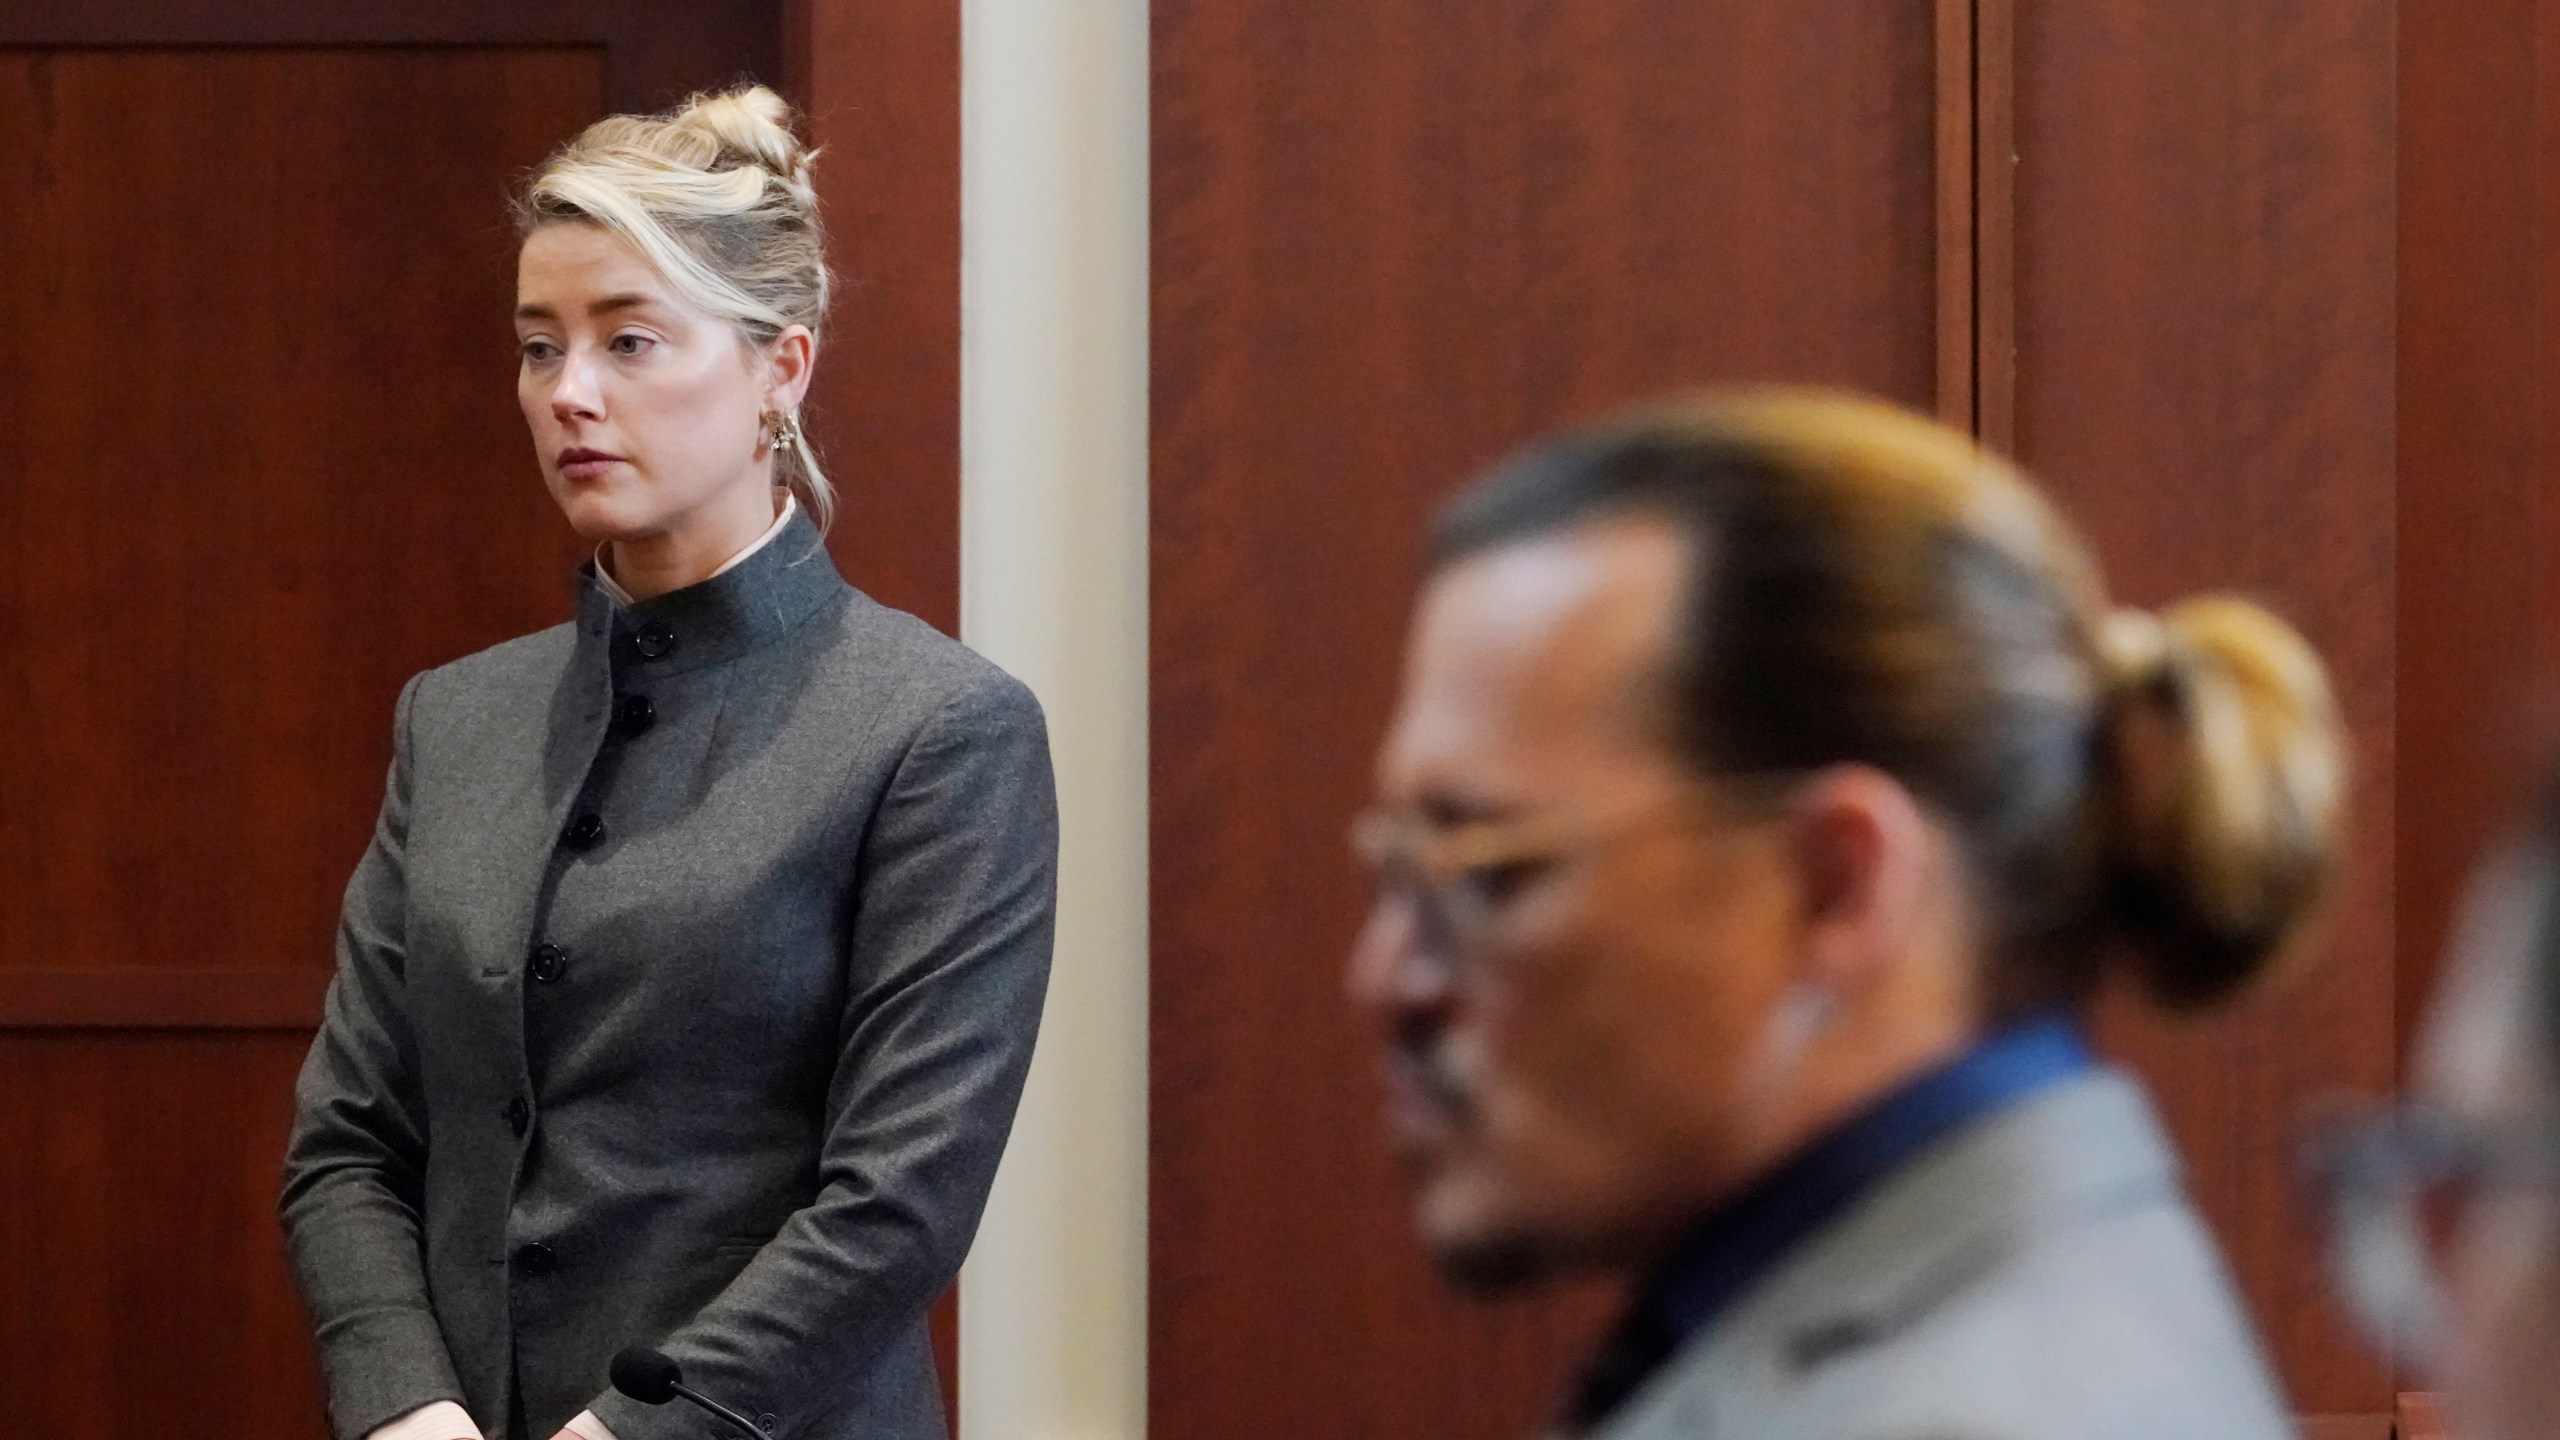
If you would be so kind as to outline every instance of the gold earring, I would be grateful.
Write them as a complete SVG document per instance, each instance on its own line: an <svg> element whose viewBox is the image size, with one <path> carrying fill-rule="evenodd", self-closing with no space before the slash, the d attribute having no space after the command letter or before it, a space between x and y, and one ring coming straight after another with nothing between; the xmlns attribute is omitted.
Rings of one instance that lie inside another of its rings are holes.
<svg viewBox="0 0 2560 1440"><path fill-rule="evenodd" d="M802 448L804 442L799 423L795 414L777 411L768 413L767 419L770 441L774 448Z"/></svg>

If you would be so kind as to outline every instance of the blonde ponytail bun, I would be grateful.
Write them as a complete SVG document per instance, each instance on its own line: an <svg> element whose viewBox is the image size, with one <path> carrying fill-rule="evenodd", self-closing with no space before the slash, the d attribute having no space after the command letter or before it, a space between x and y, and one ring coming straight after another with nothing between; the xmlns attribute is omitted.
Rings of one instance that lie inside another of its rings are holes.
<svg viewBox="0 0 2560 1440"><path fill-rule="evenodd" d="M2212 595L2179 604L2158 617L2123 609L2106 616L2097 635L2109 690L2101 719L2112 761L2105 842L2112 885L2105 928L2128 948L2143 985L2160 1004L2174 1008L2207 1007L2246 986L2297 936L2333 881L2340 859L2348 767L2346 738L2321 664L2306 642L2282 620L2244 599Z"/></svg>
<svg viewBox="0 0 2560 1440"><path fill-rule="evenodd" d="M673 114L672 127L706 136L718 149L699 168L715 171L751 166L805 197L810 191L810 169L816 152L804 147L792 128L793 115L787 103L772 90L760 85L725 92L695 95Z"/></svg>

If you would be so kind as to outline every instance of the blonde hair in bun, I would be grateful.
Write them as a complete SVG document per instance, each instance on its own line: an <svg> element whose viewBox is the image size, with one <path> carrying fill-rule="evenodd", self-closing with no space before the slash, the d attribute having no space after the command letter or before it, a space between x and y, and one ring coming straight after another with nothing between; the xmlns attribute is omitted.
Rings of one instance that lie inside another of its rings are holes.
<svg viewBox="0 0 2560 1440"><path fill-rule="evenodd" d="M2254 603L2224 594L2183 601L2157 617L2121 609L2105 618L2100 650L2109 671L2104 721L2114 772L2106 846L2114 868L2112 903L2121 932L2134 942L2147 988L2166 1005L2202 1006L2241 986L2268 961L2335 879L2347 792L2347 758L2342 724L2318 657L2292 628Z"/></svg>
<svg viewBox="0 0 2560 1440"><path fill-rule="evenodd" d="M1851 763L1888 773L1941 818L1964 847L1986 935L1985 1007L1997 1017L2084 999L2120 964L2165 1006L2203 1007L2234 994L2299 935L2337 870L2346 784L2346 740L2318 660L2297 634L2263 608L2224 596L2187 601L2158 615L2109 608L2098 570L2077 533L2020 472L1948 426L1868 399L1821 391L1759 390L1689 396L1555 439L1509 460L1444 512L1434 546L1437 565L1614 515L1655 515L1688 535L1697 561L1668 682L1667 739L1702 775L1793 776Z"/></svg>
<svg viewBox="0 0 2560 1440"><path fill-rule="evenodd" d="M672 111L654 116L613 116L596 122L543 163L514 204L520 234L564 221L598 224L631 243L689 303L735 324L753 345L768 346L791 324L821 332L831 289L822 227L809 169L816 153L804 147L793 131L790 108L777 94L761 85L693 96ZM775 480L798 490L822 529L833 521L835 496L799 426L778 427Z"/></svg>

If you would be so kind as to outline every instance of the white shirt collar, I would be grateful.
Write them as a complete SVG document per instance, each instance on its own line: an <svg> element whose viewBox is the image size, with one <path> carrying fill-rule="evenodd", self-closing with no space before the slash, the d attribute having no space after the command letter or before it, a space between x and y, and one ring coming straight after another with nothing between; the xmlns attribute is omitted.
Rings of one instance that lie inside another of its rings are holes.
<svg viewBox="0 0 2560 1440"><path fill-rule="evenodd" d="M798 510L796 494L786 494L785 505L769 528L758 538L732 556L704 579L714 578L735 568L767 546L783 531ZM595 556L594 569L598 585L605 595L619 606L629 607L637 603L610 573L607 563L607 546L600 545Z"/></svg>

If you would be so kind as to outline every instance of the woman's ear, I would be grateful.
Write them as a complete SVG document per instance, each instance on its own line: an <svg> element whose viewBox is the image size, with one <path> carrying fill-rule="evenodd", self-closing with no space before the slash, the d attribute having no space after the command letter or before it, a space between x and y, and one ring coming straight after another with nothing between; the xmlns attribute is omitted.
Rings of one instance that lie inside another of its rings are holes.
<svg viewBox="0 0 2560 1440"><path fill-rule="evenodd" d="M795 324L784 328L766 350L768 407L783 413L796 413L805 397L814 365L815 337L807 326Z"/></svg>
<svg viewBox="0 0 2560 1440"><path fill-rule="evenodd" d="M1800 787L1790 807L1788 846L1798 882L1801 980L1844 995L1860 988L1910 946L1933 871L1941 864L1941 834L1903 784L1871 766L1842 765L1820 772Z"/></svg>

